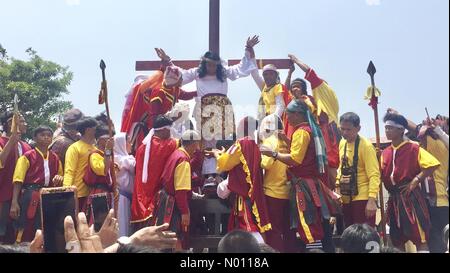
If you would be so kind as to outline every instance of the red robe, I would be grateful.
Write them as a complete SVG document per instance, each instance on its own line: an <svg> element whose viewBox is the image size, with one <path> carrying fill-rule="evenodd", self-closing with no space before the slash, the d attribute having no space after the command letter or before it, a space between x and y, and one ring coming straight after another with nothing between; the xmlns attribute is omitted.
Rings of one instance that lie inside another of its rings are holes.
<svg viewBox="0 0 450 273"><path fill-rule="evenodd" d="M0 241L6 244L10 244L14 243L15 239L14 232L12 225L12 220L9 216L9 212L12 198L13 185L12 181L15 168L16 162L19 156L17 148L14 148L8 156L2 169L0 169ZM20 144L22 148L22 154L23 154L32 149L26 142L20 141ZM3 149L8 141L9 138L4 137L0 137L0 147Z"/></svg>
<svg viewBox="0 0 450 273"><path fill-rule="evenodd" d="M147 183L143 183L142 180L143 165L146 145L141 145L138 149L136 155L136 171L133 195L132 197L131 212L131 221L136 223L139 222L143 222L149 219L152 215L154 207L153 200L156 194L160 189L162 185L160 183L160 177L164 169L164 165L168 158L177 147L177 141L171 138L163 140L153 135L151 142L151 147L149 163Z"/></svg>
<svg viewBox="0 0 450 273"><path fill-rule="evenodd" d="M105 193L109 193L109 196L107 197L108 207L113 209L114 205L114 201L113 203L114 197L112 179L109 171L106 175L97 175L92 169L90 163L90 159L93 154L98 154L104 157L104 153L99 150L95 150L89 155L88 159L89 165L87 166L85 174L83 178L85 184L90 187L90 192L86 202L85 210L86 216L90 225L94 224L94 210L92 206L92 199L95 194Z"/></svg>
<svg viewBox="0 0 450 273"><path fill-rule="evenodd" d="M191 156L190 162L192 174L192 191L198 193L199 193L202 188L204 184L204 179L202 175L203 162L205 158L203 153L200 151L196 151L192 157Z"/></svg>
<svg viewBox="0 0 450 273"><path fill-rule="evenodd" d="M197 96L197 91L189 92L185 91L178 87L167 88L163 83L160 89L152 93L150 99L150 107L149 111L150 117L148 120L148 128L153 128L153 122L154 118L159 115L168 113L179 100L189 100Z"/></svg>
<svg viewBox="0 0 450 273"><path fill-rule="evenodd" d="M84 175L83 180L87 186L88 185L91 189L90 194L94 194L106 192L112 192L112 180L109 172L105 175L98 175L93 171L91 166L90 165L90 159L93 154L98 154L102 156L103 158L104 154L103 152L99 150L95 150L89 155L88 160L89 164Z"/></svg>
<svg viewBox="0 0 450 273"><path fill-rule="evenodd" d="M190 156L180 149L176 149L168 158L161 175L160 182L164 191L161 191L158 196L158 202L155 208L155 219L154 221L156 225L160 225L164 223L170 223L169 229L177 233L182 242L183 249L188 249L188 231L183 230L181 224L181 215L185 214L189 214L189 201L191 198L191 191L187 190L175 190L175 182L174 178L176 167L184 162L190 162Z"/></svg>
<svg viewBox="0 0 450 273"><path fill-rule="evenodd" d="M123 111L122 116L121 132L126 132L130 133L130 129L135 122L138 122L142 119L143 115L149 111L150 103L150 98L152 90L156 90L160 88L162 84L163 80L163 71L157 71L148 78L148 79L143 82L134 85L133 90L130 101L127 100L127 102Z"/></svg>
<svg viewBox="0 0 450 273"><path fill-rule="evenodd" d="M230 215L228 226L228 231L235 229L243 229L252 232L264 232L271 229L270 221L263 189L263 178L261 166L261 154L255 141L247 137L237 141L241 148L242 153L249 171L251 181L247 181L247 175L242 162L229 171L228 182L228 187L232 193L232 209ZM251 183L251 189L249 183Z"/></svg>

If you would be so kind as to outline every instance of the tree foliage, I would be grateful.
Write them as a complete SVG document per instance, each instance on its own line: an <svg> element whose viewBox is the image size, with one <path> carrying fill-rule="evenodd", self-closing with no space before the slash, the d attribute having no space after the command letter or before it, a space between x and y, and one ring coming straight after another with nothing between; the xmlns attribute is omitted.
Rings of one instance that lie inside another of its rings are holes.
<svg viewBox="0 0 450 273"><path fill-rule="evenodd" d="M63 95L70 93L67 89L74 75L65 67L51 61L45 60L38 55L32 48L28 48L26 52L29 56L29 60L22 60L16 59L7 55L7 51L0 44L0 113L9 110L13 110L13 102L14 94L17 93L19 100L18 109L25 117L28 124L28 132L25 138L31 139L31 130L40 125L48 125L55 129L58 116L72 107L71 102L63 100Z"/></svg>

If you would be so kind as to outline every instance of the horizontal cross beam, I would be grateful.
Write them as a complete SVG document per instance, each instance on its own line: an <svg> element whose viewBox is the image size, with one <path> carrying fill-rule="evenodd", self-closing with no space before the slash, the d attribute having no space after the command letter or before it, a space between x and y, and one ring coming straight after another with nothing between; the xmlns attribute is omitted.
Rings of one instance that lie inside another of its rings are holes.
<svg viewBox="0 0 450 273"><path fill-rule="evenodd" d="M264 65L271 64L275 65L279 69L289 69L291 65L291 60L287 59L257 59L257 64L259 69L262 69ZM159 70L161 66L161 61L136 61L136 65L135 67L136 71L146 71ZM199 60L181 60L179 61L173 61L174 65L175 65L184 69L188 69L198 67L200 62ZM228 66L239 64L238 63L242 60L228 60Z"/></svg>

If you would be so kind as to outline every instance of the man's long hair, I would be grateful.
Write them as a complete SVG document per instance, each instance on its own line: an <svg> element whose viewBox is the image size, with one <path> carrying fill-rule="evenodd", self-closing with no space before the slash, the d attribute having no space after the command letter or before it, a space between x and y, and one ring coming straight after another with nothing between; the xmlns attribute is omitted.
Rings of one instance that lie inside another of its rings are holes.
<svg viewBox="0 0 450 273"><path fill-rule="evenodd" d="M216 75L217 79L221 82L224 82L225 78L225 70L221 62L220 56L217 54L210 51L208 51L203 56L199 66L199 78L202 78L206 76L207 72L206 64L207 60L205 59L209 59L217 62L216 71Z"/></svg>

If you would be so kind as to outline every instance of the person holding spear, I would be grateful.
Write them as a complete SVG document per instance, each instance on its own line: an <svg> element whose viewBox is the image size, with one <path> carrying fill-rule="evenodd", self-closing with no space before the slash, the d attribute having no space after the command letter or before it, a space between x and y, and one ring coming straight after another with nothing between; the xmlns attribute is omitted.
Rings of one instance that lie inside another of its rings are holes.
<svg viewBox="0 0 450 273"><path fill-rule="evenodd" d="M112 164L109 165L110 170L109 173L111 178L112 186L112 190L114 194L114 208L115 214L118 210L118 197L119 197L115 171L114 164L114 152L112 148L115 144L113 143L114 139L113 124L110 115L108 100L108 92L106 78L105 74L106 64L102 59L100 63L100 68L102 72L102 76L101 89L99 95L99 101L98 99L99 104L105 104L106 114L108 122L109 141L112 149L108 149L108 154L104 154L112 159Z"/></svg>
<svg viewBox="0 0 450 273"><path fill-rule="evenodd" d="M21 155L32 149L27 143L21 140L21 136L27 132L27 124L23 116L19 113L18 106L18 97L16 93L14 100L14 111L8 111L3 114L1 118L1 122L7 136L0 136L0 243L10 244L14 243L16 238L12 224L12 218L10 218L9 213L11 205L13 189L13 178L16 162Z"/></svg>

